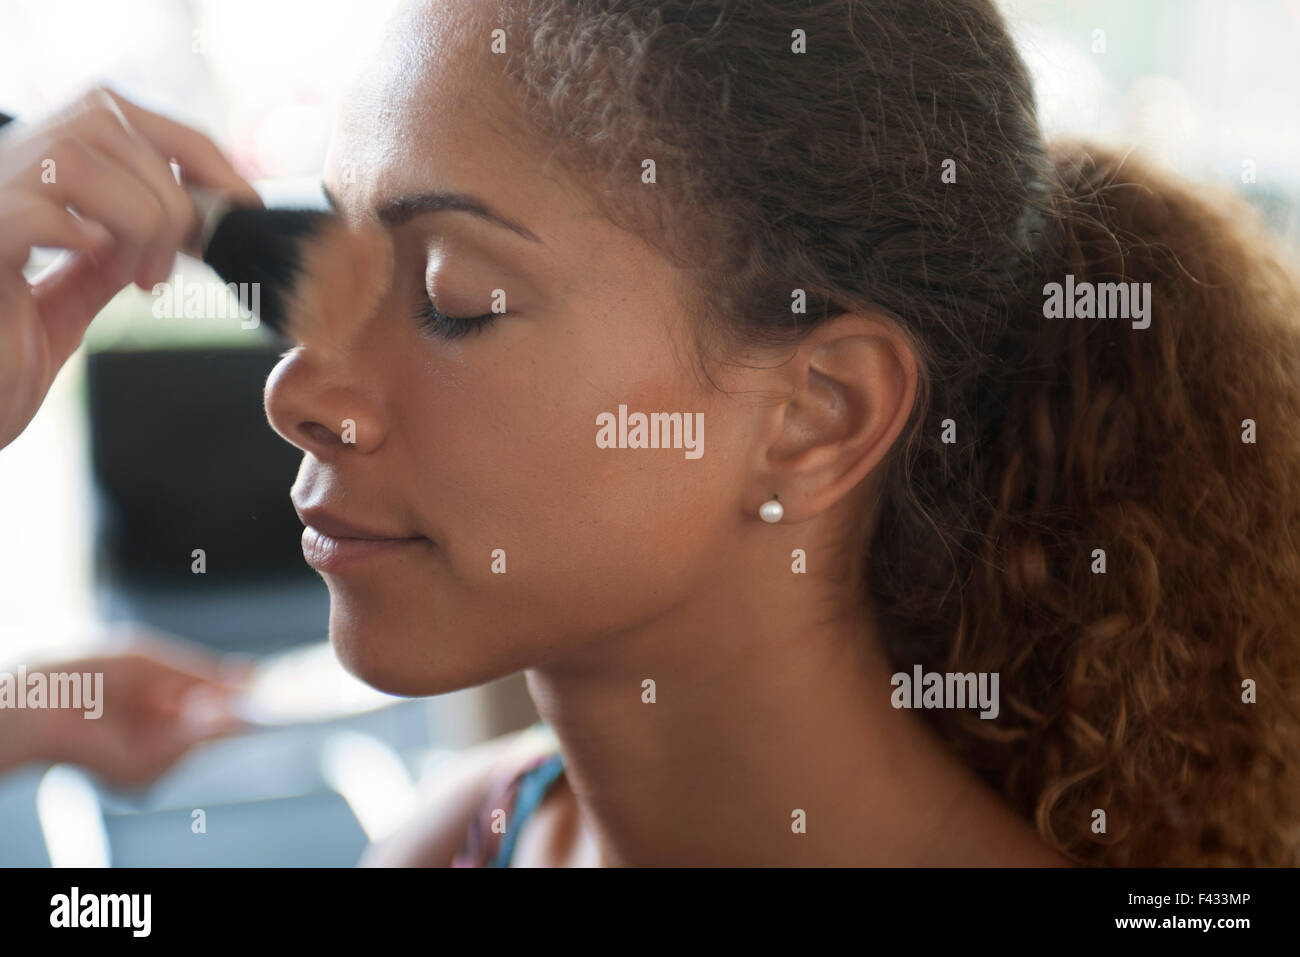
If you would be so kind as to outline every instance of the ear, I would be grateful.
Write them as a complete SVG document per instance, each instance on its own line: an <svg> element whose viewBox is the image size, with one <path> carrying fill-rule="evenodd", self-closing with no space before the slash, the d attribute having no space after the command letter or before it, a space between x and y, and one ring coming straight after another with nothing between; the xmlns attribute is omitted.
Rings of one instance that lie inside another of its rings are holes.
<svg viewBox="0 0 1300 957"><path fill-rule="evenodd" d="M801 522L816 516L840 501L880 464L898 438L911 413L917 390L918 364L911 343L895 324L876 313L848 312L825 321L798 344L793 358L768 372L779 380L771 384L786 397L763 413L771 418L764 423L753 469L753 488L746 498L746 510L756 516L760 505L775 495L784 508L783 522Z"/></svg>

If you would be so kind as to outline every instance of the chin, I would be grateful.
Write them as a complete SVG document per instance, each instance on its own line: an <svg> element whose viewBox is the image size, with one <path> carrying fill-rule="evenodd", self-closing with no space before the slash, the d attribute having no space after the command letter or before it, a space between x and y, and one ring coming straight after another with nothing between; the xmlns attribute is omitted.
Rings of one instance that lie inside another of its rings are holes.
<svg viewBox="0 0 1300 957"><path fill-rule="evenodd" d="M381 660L368 649L359 645L354 636L331 626L330 631L331 644L340 663L348 673L379 691L389 694L406 697L417 697L432 693L425 690L423 684L413 678L409 671L404 673L389 662Z"/></svg>
<svg viewBox="0 0 1300 957"><path fill-rule="evenodd" d="M342 597L331 587L329 638L338 661L350 674L379 691L405 697L421 697L447 693L474 686L492 677L464 673L455 663L464 663L464 650L453 647L449 641L444 641L427 619L418 622L372 612L351 597Z"/></svg>

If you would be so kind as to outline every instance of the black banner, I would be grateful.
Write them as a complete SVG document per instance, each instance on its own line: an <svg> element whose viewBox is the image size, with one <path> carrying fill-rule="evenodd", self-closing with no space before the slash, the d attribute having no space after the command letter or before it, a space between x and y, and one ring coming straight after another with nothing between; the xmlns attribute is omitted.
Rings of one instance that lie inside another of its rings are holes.
<svg viewBox="0 0 1300 957"><path fill-rule="evenodd" d="M1051 943L1126 939L1141 946L1184 945L1194 938L1236 948L1256 934L1289 935L1293 926L1294 870L766 870L635 870L550 872L285 869L169 870L0 870L0 914L8 941L76 936L80 942L246 943L340 944L351 939L372 943L392 935L426 937L430 946L474 936L576 934L599 928L656 940L677 925L714 928L732 940L781 928L812 947L850 933L865 944L911 936L927 948L940 941Z"/></svg>

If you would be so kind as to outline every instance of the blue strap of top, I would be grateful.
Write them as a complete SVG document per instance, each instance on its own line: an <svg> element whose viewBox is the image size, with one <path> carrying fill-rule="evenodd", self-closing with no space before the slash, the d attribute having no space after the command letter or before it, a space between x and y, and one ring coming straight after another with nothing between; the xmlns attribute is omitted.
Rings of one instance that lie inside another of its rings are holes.
<svg viewBox="0 0 1300 957"><path fill-rule="evenodd" d="M508 828L496 858L487 866L492 867L508 867L513 855L516 839L524 823L540 803L549 788L563 771L563 756L557 751L526 775L521 781L517 792L514 810L514 821Z"/></svg>

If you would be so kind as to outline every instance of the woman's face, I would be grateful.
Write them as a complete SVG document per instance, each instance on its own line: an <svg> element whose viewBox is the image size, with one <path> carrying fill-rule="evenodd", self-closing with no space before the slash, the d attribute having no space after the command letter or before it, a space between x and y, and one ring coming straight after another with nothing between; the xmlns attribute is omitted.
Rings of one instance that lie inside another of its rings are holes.
<svg viewBox="0 0 1300 957"><path fill-rule="evenodd" d="M710 593L710 582L732 565L748 502L741 484L757 421L742 379L698 376L687 315L672 290L674 270L658 253L598 215L581 190L543 169L548 147L509 121L511 95L489 46L492 23L472 24L467 5L415 2L397 17L383 50L342 110L327 163L326 186L349 222L379 224L391 243L391 274L377 308L327 302L267 382L267 412L276 431L305 452L292 496L306 523L322 531L414 540L343 548L318 563L332 594L331 637L340 658L353 673L381 689L400 694L437 694L594 650L593 640L612 640ZM689 457L685 448L599 448L597 416L628 412L703 414L702 455ZM459 338L418 318L431 300L441 314L465 318L492 312L494 290L504 291L506 313ZM529 236L467 211L394 201L443 192L462 194L526 230ZM629 199L644 186L633 169L625 187Z"/></svg>

